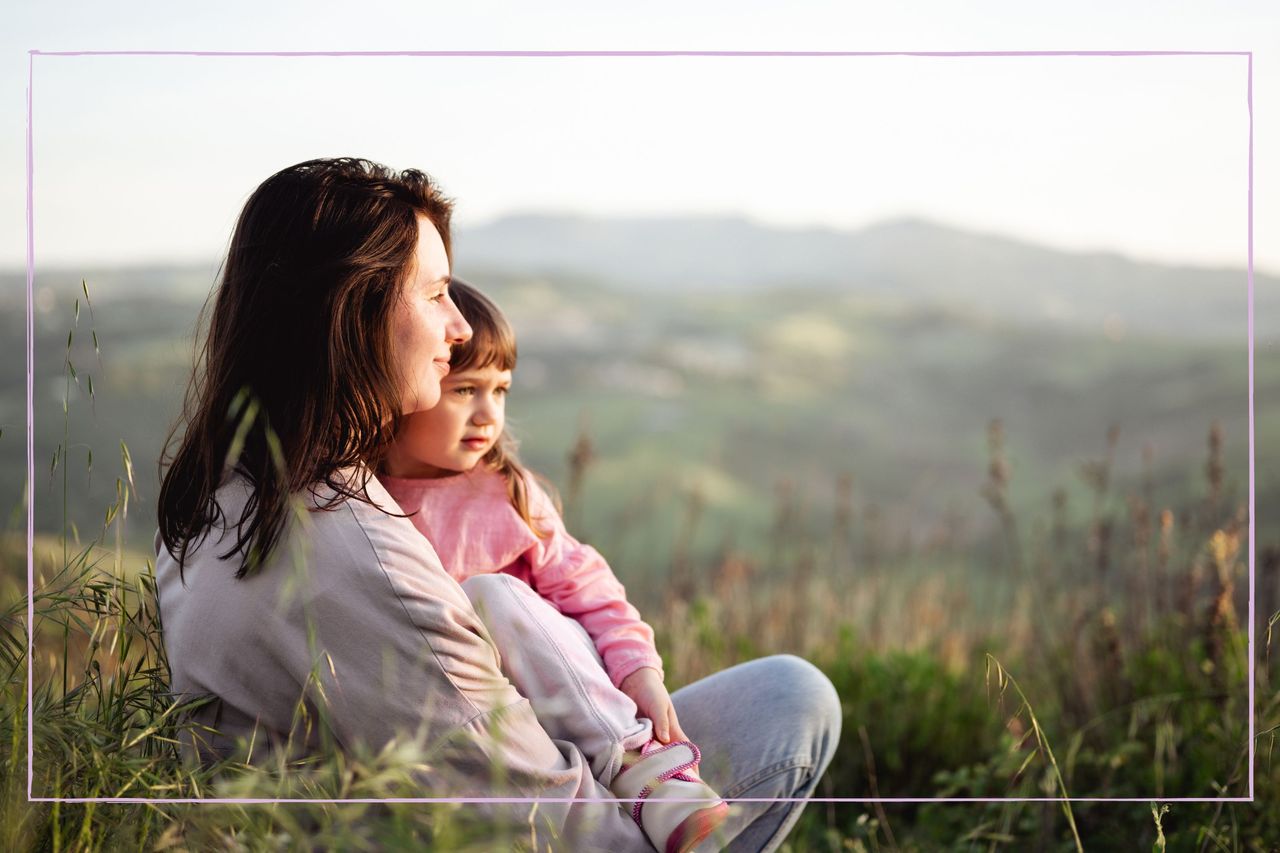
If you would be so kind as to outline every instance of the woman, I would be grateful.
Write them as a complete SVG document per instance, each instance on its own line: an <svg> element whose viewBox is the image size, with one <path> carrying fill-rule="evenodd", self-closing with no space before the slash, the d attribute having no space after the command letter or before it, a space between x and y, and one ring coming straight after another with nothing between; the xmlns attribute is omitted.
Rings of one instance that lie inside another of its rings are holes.
<svg viewBox="0 0 1280 853"><path fill-rule="evenodd" d="M434 751L430 796L539 797L537 827L567 849L648 850L643 833L616 804L586 802L609 798L575 746L550 739L501 671L489 632L433 552L373 475L401 417L435 405L452 346L471 334L448 295L450 203L420 171L395 172L360 159L306 161L275 174L254 191L237 222L183 417L183 432L163 474L157 568L160 608L175 694L213 696L195 715L207 734L187 746L202 761L226 755L252 742L255 759L269 749L304 755L329 742L342 749L380 748L395 736L416 738ZM784 655L744 664L679 690L672 698L685 731L721 760L702 769L726 798L796 798L795 802L740 802L724 829L737 850L773 849L793 824L835 749L840 707L828 680L805 662Z"/></svg>

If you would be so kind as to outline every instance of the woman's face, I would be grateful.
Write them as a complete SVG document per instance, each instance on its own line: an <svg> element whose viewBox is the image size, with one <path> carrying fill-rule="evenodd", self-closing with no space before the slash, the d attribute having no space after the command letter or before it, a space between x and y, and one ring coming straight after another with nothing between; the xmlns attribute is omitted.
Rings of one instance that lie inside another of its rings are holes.
<svg viewBox="0 0 1280 853"><path fill-rule="evenodd" d="M393 319L392 332L395 356L402 367L404 386L401 393L401 414L407 415L434 407L440 398L440 382L449 370L450 346L467 341L473 333L448 295L450 268L443 242L435 226L425 217L420 216L418 245L408 281L404 285Z"/></svg>

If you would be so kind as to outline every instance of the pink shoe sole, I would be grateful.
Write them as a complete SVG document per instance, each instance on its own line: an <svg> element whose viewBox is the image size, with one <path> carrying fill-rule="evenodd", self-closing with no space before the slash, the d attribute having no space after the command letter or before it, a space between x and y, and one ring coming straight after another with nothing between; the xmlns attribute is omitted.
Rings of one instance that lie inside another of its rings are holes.
<svg viewBox="0 0 1280 853"><path fill-rule="evenodd" d="M730 811L728 804L723 802L694 812L678 825L668 838L665 853L687 853L704 840L726 820Z"/></svg>

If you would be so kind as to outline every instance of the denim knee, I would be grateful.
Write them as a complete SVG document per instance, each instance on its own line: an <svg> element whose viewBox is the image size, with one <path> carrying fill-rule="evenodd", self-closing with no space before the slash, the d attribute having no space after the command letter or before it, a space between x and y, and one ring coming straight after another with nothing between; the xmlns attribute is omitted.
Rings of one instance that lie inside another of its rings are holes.
<svg viewBox="0 0 1280 853"><path fill-rule="evenodd" d="M829 678L813 664L795 655L783 654L768 658L771 681L794 698L795 708L803 710L803 720L812 737L814 768L819 775L831 760L838 744L842 723L842 706L838 695Z"/></svg>

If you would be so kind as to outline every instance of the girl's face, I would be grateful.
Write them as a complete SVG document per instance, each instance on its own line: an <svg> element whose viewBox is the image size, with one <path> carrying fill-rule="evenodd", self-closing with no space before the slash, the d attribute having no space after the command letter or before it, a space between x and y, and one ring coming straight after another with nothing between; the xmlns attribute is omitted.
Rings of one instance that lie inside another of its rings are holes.
<svg viewBox="0 0 1280 853"><path fill-rule="evenodd" d="M404 381L400 400L401 413L406 415L433 407L439 399L441 379L449 372L450 345L463 343L471 337L471 329L449 297L448 290L450 271L448 259L440 234L428 218L420 216L418 244L410 277L403 287L393 318L392 333L396 359L403 365Z"/></svg>
<svg viewBox="0 0 1280 853"><path fill-rule="evenodd" d="M388 453L386 471L393 476L429 478L443 477L471 470L495 444L504 427L506 397L511 385L511 371L489 366L450 373L442 382L440 402L433 408L415 413L406 418Z"/></svg>

